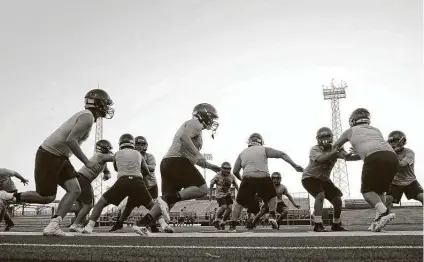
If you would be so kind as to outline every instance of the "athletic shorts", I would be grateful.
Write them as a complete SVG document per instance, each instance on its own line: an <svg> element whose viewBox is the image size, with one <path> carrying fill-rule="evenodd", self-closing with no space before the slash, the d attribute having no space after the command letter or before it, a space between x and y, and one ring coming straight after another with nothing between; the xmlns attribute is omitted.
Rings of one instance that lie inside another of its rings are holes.
<svg viewBox="0 0 424 262"><path fill-rule="evenodd" d="M277 203L276 212L279 213L283 213L283 211L288 210L288 206L286 205L284 201L281 201ZM268 203L264 203L261 208L261 210L265 211L265 213L269 213L269 208Z"/></svg>
<svg viewBox="0 0 424 262"><path fill-rule="evenodd" d="M233 200L231 196L232 195L227 195L227 196L220 198L218 198L216 199L218 203L219 207L221 207L223 205L231 205L233 204Z"/></svg>
<svg viewBox="0 0 424 262"><path fill-rule="evenodd" d="M117 206L127 197L128 197L127 205L132 207L147 206L152 202L152 198L147 189L142 178L133 176L123 176L118 179L112 187L103 194L103 196L108 203Z"/></svg>
<svg viewBox="0 0 424 262"><path fill-rule="evenodd" d="M380 151L372 154L365 158L363 164L361 182L361 193L374 192L378 194L382 194L388 191L391 184L397 172L399 165L399 161L396 154L390 151Z"/></svg>
<svg viewBox="0 0 424 262"><path fill-rule="evenodd" d="M94 192L91 183L91 181L81 174L79 174L78 178L77 178L80 185L81 191L81 192L78 198L77 197L77 201L83 204L93 205L94 203Z"/></svg>
<svg viewBox="0 0 424 262"><path fill-rule="evenodd" d="M257 214L260 210L260 203L261 199L256 194L253 201L247 205L247 213Z"/></svg>
<svg viewBox="0 0 424 262"><path fill-rule="evenodd" d="M421 193L423 193L423 189L419 182L416 180L409 184L410 185L402 186L391 184L391 185L387 194L387 195L391 195L393 198L393 203L399 203L404 193L408 200L413 199Z"/></svg>
<svg viewBox="0 0 424 262"><path fill-rule="evenodd" d="M55 155L45 150L41 147L39 147L36 154L35 161L34 177L35 177L36 192L43 196L55 196L57 192L57 186L59 185L63 187L65 182L74 178L78 177L78 174L75 170L70 161L67 157Z"/></svg>
<svg viewBox="0 0 424 262"><path fill-rule="evenodd" d="M161 161L160 168L161 175L162 181L162 196L170 195L174 195L182 189L187 187L194 186L199 187L206 184L205 180L199 170L187 158L179 157L174 157L170 158L165 158Z"/></svg>
<svg viewBox="0 0 424 262"><path fill-rule="evenodd" d="M315 198L317 197L316 196L322 192L324 193L325 197L328 201L332 202L335 197L341 197L344 195L343 194L339 188L335 186L333 182L331 180L325 181L316 178L308 177L310 178L306 178L302 179L302 184L309 194L310 194Z"/></svg>
<svg viewBox="0 0 424 262"><path fill-rule="evenodd" d="M240 185L239 191L236 199L237 203L245 207L246 207L255 200L255 195L256 193L264 202L268 202L272 198L277 196L276 190L271 177L267 176L268 177L259 177L261 178L253 177L244 177Z"/></svg>
<svg viewBox="0 0 424 262"><path fill-rule="evenodd" d="M148 189L149 194L151 195L152 199L154 199L158 198L158 187L159 186L155 185L149 188Z"/></svg>

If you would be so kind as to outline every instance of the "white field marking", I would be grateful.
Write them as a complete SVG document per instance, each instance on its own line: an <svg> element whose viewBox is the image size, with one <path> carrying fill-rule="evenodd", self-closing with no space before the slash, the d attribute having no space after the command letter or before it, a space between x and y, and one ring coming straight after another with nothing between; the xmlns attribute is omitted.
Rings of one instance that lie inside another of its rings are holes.
<svg viewBox="0 0 424 262"><path fill-rule="evenodd" d="M287 232L289 233L281 232L255 232L249 231L238 233L227 233L212 231L208 233L203 232L167 233L152 234L150 237L157 238L248 238L256 237L283 238L300 238L323 237L358 237L381 236L422 236L424 231L394 231L380 232L356 231L334 232ZM72 233L73 236L94 237L131 237L140 236L132 232L124 233L117 233L101 232L99 233L95 232L91 234L86 234ZM0 232L0 236L42 236L42 232Z"/></svg>
<svg viewBox="0 0 424 262"><path fill-rule="evenodd" d="M157 246L158 245L150 246L124 245L85 245L63 244L34 244L12 243L0 243L0 247L3 246L31 247L57 247L80 248L116 248L120 249L124 248L145 249L214 249L224 249L246 250L244 249L255 250L330 250L328 249L337 250L341 250L374 249L423 249L423 246L320 246L290 247L283 247L261 246L170 246L165 245Z"/></svg>

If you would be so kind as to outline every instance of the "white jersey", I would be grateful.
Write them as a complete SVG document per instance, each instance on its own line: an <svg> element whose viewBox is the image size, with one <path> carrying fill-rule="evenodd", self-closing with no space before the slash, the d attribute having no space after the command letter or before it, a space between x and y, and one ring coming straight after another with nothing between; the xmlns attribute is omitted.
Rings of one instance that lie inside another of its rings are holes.
<svg viewBox="0 0 424 262"><path fill-rule="evenodd" d="M118 179L123 176L132 176L141 177L142 179L143 176L141 172L142 155L136 150L128 148L124 148L115 153L115 161L117 169L118 174L117 177Z"/></svg>

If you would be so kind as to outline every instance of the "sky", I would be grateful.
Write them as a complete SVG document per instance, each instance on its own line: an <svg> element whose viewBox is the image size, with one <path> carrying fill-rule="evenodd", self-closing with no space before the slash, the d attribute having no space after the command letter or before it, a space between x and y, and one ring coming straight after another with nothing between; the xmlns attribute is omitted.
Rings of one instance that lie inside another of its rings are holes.
<svg viewBox="0 0 424 262"><path fill-rule="evenodd" d="M190 118L194 105L208 101L217 108L220 119L220 126L214 140L208 131L204 132L204 152L213 154L213 163L233 162L246 146L247 137L254 132L262 133L267 146L284 151L297 163L306 167L310 148L316 143L315 135L318 128L331 125L331 102L323 100L322 85L343 80L347 83L347 98L340 101L341 120L344 129L348 128L348 116L355 108L364 107L371 111L373 125L381 130L385 138L391 130L400 129L406 133L409 147L415 151L417 163L415 167L418 180L424 184L424 143L422 138L423 122L419 118L423 110L423 4L421 0L365 0L351 1L325 0L319 1L243 0L221 1L208 0L166 1L98 1L23 1L3 1L0 11L0 79L1 119L0 152L1 166L17 171L31 181L26 187L17 182L18 190L33 190L35 186L33 170L36 150L46 137L77 111L83 109L85 93L98 86L109 93L115 104L115 118L104 121L104 135L117 149L119 136L125 133L145 136L149 143L149 151L156 157L158 164L170 146L175 133L182 123ZM301 183L301 176L282 160L269 160L270 172L279 171L283 174L282 182L292 192L306 192ZM351 198L361 198L360 189L361 161L348 164ZM82 147L88 158L93 154L95 131ZM72 162L77 170L83 165L73 156ZM213 175L210 171L207 175L208 184ZM104 187L113 185L115 176ZM58 198L65 192L59 189Z"/></svg>

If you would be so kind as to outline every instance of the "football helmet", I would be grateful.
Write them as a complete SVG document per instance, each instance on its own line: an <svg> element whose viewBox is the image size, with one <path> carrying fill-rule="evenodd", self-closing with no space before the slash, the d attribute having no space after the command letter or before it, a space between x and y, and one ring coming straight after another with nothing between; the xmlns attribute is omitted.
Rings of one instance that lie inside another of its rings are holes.
<svg viewBox="0 0 424 262"><path fill-rule="evenodd" d="M325 149L328 149L332 147L333 139L333 134L331 129L327 127L322 127L317 131L316 138L319 146L320 146Z"/></svg>
<svg viewBox="0 0 424 262"><path fill-rule="evenodd" d="M225 175L229 175L231 172L231 168L232 170L231 164L228 162L223 162L221 165L221 174Z"/></svg>
<svg viewBox="0 0 424 262"><path fill-rule="evenodd" d="M397 131L393 131L389 134L388 141L388 142L396 152L401 152L404 148L407 142L407 140L406 136L402 131L396 130Z"/></svg>
<svg viewBox="0 0 424 262"><path fill-rule="evenodd" d="M107 92L101 89L93 89L88 92L85 96L85 108L93 110L99 114L99 117L110 119L114 116L114 109L112 108L113 102Z"/></svg>
<svg viewBox="0 0 424 262"><path fill-rule="evenodd" d="M355 110L354 110L351 115L349 119L349 123L351 127L362 124L370 124L370 114L368 110L364 108L359 108Z"/></svg>
<svg viewBox="0 0 424 262"><path fill-rule="evenodd" d="M134 138L131 134L125 133L127 134L123 134L119 139L119 147L120 149L125 148L133 148L135 147L135 143Z"/></svg>
<svg viewBox="0 0 424 262"><path fill-rule="evenodd" d="M258 133L254 133L250 135L248 139L248 147L255 145L259 145L263 146L264 145L264 141L262 136Z"/></svg>
<svg viewBox="0 0 424 262"><path fill-rule="evenodd" d="M96 146L95 150L100 153L107 154L112 154L112 150L113 148L111 144L108 140L103 139L96 142Z"/></svg>
<svg viewBox="0 0 424 262"><path fill-rule="evenodd" d="M212 132L212 138L214 138L214 136L217 130L219 125L218 121L219 117L217 111L213 105L206 103L202 103L195 106L192 113L202 124L204 128L204 129L211 130Z"/></svg>
<svg viewBox="0 0 424 262"><path fill-rule="evenodd" d="M148 147L148 143L145 137L141 136L137 136L135 139L135 149L141 153L145 153L146 152Z"/></svg>
<svg viewBox="0 0 424 262"><path fill-rule="evenodd" d="M278 172L273 172L271 176L272 182L273 180L274 185L278 185L277 186L281 184L281 174Z"/></svg>

